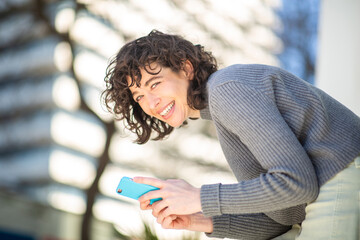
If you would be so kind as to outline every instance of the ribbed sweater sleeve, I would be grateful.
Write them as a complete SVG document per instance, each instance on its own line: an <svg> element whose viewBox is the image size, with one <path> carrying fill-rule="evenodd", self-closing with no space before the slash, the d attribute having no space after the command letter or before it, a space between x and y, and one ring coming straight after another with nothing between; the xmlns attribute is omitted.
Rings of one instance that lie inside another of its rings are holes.
<svg viewBox="0 0 360 240"><path fill-rule="evenodd" d="M225 215L217 216L213 217L214 228L212 234L205 234L209 237L226 238L235 239L250 240L254 240L271 239L282 234L290 229L292 227L282 225L276 222L270 218L263 214L235 215L231 215L223 214Z"/></svg>

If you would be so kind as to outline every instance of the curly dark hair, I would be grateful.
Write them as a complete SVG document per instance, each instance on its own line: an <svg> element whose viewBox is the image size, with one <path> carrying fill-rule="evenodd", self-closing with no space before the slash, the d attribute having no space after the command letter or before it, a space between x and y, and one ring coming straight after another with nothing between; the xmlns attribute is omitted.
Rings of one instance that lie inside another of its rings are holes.
<svg viewBox="0 0 360 240"><path fill-rule="evenodd" d="M185 61L190 61L194 70L194 79L190 83L187 95L187 101L189 106L194 109L200 110L206 107L206 83L210 75L217 70L217 62L211 52L205 51L203 46L194 44L180 36L176 35L165 34L157 30L153 30L146 36L139 38L124 45L117 54L110 62L106 70L106 78L105 76L106 90L101 94L107 108L110 112L114 113L117 120L126 120L126 128L137 134L136 144L144 144L150 139L153 129L158 135L152 140L158 140L162 139L172 132L173 127L162 121L154 117L149 116L143 111L138 103L134 101L128 84L127 77L131 78L131 86L135 85L140 86L141 76L140 69L145 69L148 73L156 75L157 73L150 72L148 69L152 63L156 63L161 67L169 68L176 73L184 69Z"/></svg>

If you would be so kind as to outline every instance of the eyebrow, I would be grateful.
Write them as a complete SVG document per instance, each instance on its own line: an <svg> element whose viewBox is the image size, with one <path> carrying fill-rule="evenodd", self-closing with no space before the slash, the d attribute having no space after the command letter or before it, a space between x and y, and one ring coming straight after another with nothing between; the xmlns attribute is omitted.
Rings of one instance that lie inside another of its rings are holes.
<svg viewBox="0 0 360 240"><path fill-rule="evenodd" d="M147 87L150 83L151 82L154 80L159 79L157 78L162 78L162 76L161 76L155 75L157 76L154 76L148 79L145 83L145 87Z"/></svg>
<svg viewBox="0 0 360 240"><path fill-rule="evenodd" d="M159 78L162 78L162 76L157 75L152 77L151 77L145 82L144 86L146 87L153 81ZM136 90L132 92L133 97L137 92Z"/></svg>

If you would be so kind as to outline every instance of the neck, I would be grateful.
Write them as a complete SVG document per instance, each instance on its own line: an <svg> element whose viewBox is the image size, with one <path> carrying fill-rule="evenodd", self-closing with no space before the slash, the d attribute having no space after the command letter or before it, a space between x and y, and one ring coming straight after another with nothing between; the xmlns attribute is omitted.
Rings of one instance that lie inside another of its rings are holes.
<svg viewBox="0 0 360 240"><path fill-rule="evenodd" d="M191 118L200 118L200 110L199 110L195 109L197 110L192 110L192 111L189 116Z"/></svg>

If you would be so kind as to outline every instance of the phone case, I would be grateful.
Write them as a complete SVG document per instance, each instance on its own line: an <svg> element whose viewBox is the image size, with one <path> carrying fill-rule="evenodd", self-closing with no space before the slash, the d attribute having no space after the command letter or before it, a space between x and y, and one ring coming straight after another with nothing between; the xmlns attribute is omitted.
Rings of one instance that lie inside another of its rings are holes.
<svg viewBox="0 0 360 240"><path fill-rule="evenodd" d="M132 180L131 178L127 177L123 177L120 181L116 190L118 194L137 200L138 198L149 191L158 190L159 188L150 185L137 183ZM159 198L155 199L151 199L150 201L150 205L157 201L161 200L163 198Z"/></svg>

